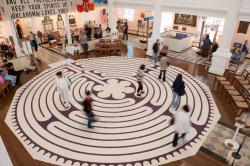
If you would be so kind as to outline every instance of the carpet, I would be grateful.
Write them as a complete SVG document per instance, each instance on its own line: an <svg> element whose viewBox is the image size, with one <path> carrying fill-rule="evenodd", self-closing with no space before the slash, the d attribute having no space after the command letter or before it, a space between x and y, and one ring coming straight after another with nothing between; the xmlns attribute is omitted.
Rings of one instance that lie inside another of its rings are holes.
<svg viewBox="0 0 250 166"><path fill-rule="evenodd" d="M87 166L120 166L159 165L182 159L196 154L213 128L217 123L220 117L219 112L208 87L181 69L173 66L170 67L167 72L167 81L163 82L158 79L159 66L147 59L114 57L104 57L79 60L68 65L46 70L27 83L17 91L9 110L5 121L10 128L34 159L58 165ZM177 147L172 147L172 141L174 133L174 127L170 125L171 118L175 112L180 110L182 105L188 103L191 109L191 114L192 128L188 134L186 142L180 141ZM57 71L61 71L70 78L72 82L70 93L70 100L71 106L68 110L64 108L61 100L54 83L55 75ZM182 73L186 87L186 95L181 98L180 106L176 110L169 106L173 96L171 88L173 81L178 73ZM97 118L93 129L88 129L86 117L82 110L81 103L86 90L91 90L94 101L94 112ZM145 93L140 97L136 97L136 90L137 86L136 77L136 72L138 68L143 62L146 66L144 85Z"/></svg>

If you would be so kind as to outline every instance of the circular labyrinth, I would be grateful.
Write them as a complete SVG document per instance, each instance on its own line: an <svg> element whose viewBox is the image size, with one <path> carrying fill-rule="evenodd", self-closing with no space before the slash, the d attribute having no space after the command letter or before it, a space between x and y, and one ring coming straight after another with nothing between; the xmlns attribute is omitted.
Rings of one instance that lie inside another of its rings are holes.
<svg viewBox="0 0 250 166"><path fill-rule="evenodd" d="M197 80L179 68L171 66L167 72L167 82L163 82L158 79L159 70L159 66L152 63L146 59L112 57L96 58L76 61L69 65L47 70L37 76L17 91L5 121L34 159L60 165L89 166L123 166L158 165L181 159L195 154L199 149L212 129L220 118L220 115L208 87ZM174 127L169 124L171 117L180 107L187 103L191 106L191 112L192 128L188 135L188 141L184 143L180 140L178 146L173 148L171 143L173 139L174 131ZM69 109L65 109L57 91L55 89L55 72L61 71L71 79L70 100L71 106ZM172 92L171 88L173 81L178 73L182 73L186 87L186 95L181 98L180 106L175 110L170 107L172 96ZM87 129L87 120L80 104L84 95L86 90L91 90L94 101L94 112L98 120L93 124L94 129ZM146 64L144 86L145 92L142 97L136 97L136 91L137 86L136 77L136 72L140 64Z"/></svg>

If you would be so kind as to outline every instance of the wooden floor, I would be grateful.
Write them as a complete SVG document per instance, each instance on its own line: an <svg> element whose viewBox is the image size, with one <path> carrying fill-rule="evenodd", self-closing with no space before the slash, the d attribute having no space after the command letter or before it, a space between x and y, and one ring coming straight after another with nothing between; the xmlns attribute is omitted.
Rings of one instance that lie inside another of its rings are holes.
<svg viewBox="0 0 250 166"><path fill-rule="evenodd" d="M49 164L34 160L28 153L12 132L10 130L7 126L4 121L5 117L12 100L13 95L14 96L16 88L12 89L10 93L4 97L0 97L0 134L4 142L9 154L12 161L15 166L44 166ZM203 66L190 63L172 58L170 58L170 64L177 66L185 70L192 75L203 82L208 84L211 90L212 88L215 76L209 73L205 70ZM165 165L166 166L212 166L221 166L226 165L211 156L201 151L199 151L195 156L176 162ZM229 125L233 125L236 115L225 99L221 94L212 91L214 98L221 113L222 117L220 121ZM130 48L124 47L123 51L122 56L131 56L131 51L134 57L146 57L144 50L128 47ZM47 68L48 63L52 63L56 62L56 59L51 59L48 55L44 54L45 55L37 57L42 61L38 64L39 72ZM23 73L21 79L22 84L23 84L35 76L35 74L29 74ZM89 57L95 57L94 53L91 53ZM87 58L83 54L81 58ZM59 55L58 60L63 59Z"/></svg>

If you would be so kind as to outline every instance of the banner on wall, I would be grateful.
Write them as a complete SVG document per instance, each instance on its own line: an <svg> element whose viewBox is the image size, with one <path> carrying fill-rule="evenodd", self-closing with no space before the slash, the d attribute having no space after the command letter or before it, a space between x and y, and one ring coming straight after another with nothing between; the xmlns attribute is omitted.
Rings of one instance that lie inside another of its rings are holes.
<svg viewBox="0 0 250 166"><path fill-rule="evenodd" d="M35 17L39 17L53 15L64 14L71 10L72 8L72 0L0 0L0 2L3 1L3 5L7 16L12 19L22 18Z"/></svg>
<svg viewBox="0 0 250 166"><path fill-rule="evenodd" d="M3 4L1 4L0 5L0 21L2 21L6 20L6 17L4 8ZM0 3L1 3L1 0L0 1Z"/></svg>

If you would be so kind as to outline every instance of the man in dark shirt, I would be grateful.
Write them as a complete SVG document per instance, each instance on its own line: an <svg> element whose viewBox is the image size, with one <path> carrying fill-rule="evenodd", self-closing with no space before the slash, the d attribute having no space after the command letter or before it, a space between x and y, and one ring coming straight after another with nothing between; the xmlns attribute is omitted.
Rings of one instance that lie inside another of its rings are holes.
<svg viewBox="0 0 250 166"><path fill-rule="evenodd" d="M94 115L92 111L93 106L92 101L93 103L93 99L91 97L91 93L90 91L86 91L86 96L82 104L84 108L84 112L85 112L88 118L88 128L92 128L92 123L94 120Z"/></svg>
<svg viewBox="0 0 250 166"><path fill-rule="evenodd" d="M159 39L157 39L153 46L153 51L154 55L155 63L157 63L159 55L159 50L160 46Z"/></svg>
<svg viewBox="0 0 250 166"><path fill-rule="evenodd" d="M128 40L128 24L129 23L125 22L123 32L123 40Z"/></svg>

